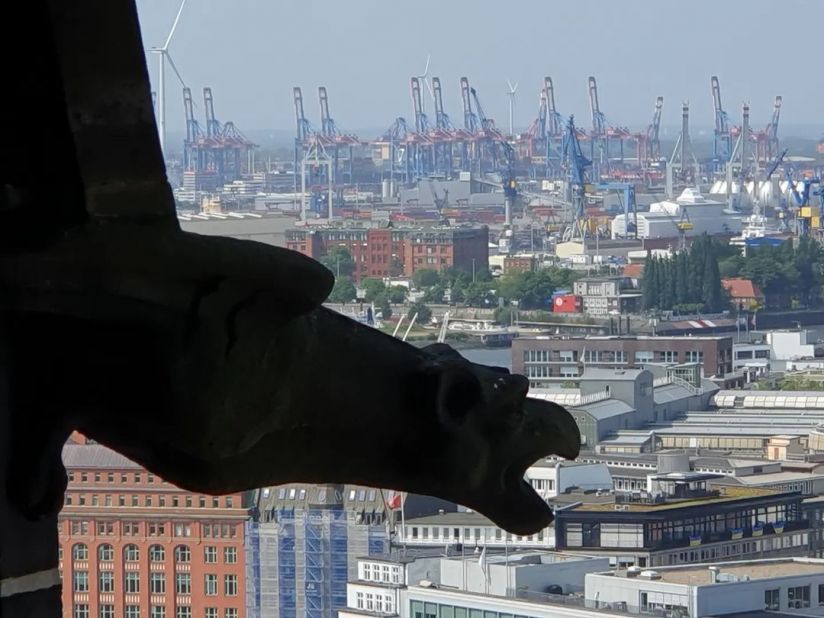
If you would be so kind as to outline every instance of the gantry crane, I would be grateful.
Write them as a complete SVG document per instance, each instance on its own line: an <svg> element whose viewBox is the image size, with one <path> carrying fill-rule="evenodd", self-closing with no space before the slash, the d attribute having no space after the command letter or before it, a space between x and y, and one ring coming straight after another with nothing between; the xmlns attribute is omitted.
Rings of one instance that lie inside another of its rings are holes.
<svg viewBox="0 0 824 618"><path fill-rule="evenodd" d="M636 155L639 166L649 181L649 170L656 169L660 166L662 155L660 137L660 125L662 116L663 102L663 97L659 96L656 100L652 121L647 127L645 131L635 135L637 149Z"/></svg>
<svg viewBox="0 0 824 618"><path fill-rule="evenodd" d="M782 101L782 96L775 96L773 111L769 122L763 131L759 131L756 135L756 159L760 165L767 165L774 160L779 151L779 145L778 130Z"/></svg>
<svg viewBox="0 0 824 618"><path fill-rule="evenodd" d="M570 205L572 224L564 231L564 239L584 242L586 237L587 224L584 206L586 186L588 184L587 171L592 165L591 161L584 156L578 138L578 132L574 124L574 117L570 116L565 130L562 148L562 160L567 181L567 198Z"/></svg>
<svg viewBox="0 0 824 618"><path fill-rule="evenodd" d="M325 146L332 150L333 168L332 166L333 183L341 184L351 180L353 173L354 146L360 143L357 136L342 131L330 114L326 86L318 86L318 93L321 118L321 129L319 138ZM347 170L344 178L340 170L341 149L347 154Z"/></svg>
<svg viewBox="0 0 824 618"><path fill-rule="evenodd" d="M719 78L715 76L711 76L711 89L713 101L715 125L714 129L713 152L713 165L714 171L720 171L724 169L732 153L732 139L733 133L728 116L722 104Z"/></svg>

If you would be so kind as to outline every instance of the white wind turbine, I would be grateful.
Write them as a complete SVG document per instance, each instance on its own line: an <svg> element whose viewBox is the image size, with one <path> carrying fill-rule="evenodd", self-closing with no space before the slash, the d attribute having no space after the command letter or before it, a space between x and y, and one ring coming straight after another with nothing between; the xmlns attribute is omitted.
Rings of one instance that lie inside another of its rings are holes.
<svg viewBox="0 0 824 618"><path fill-rule="evenodd" d="M514 85L507 79L508 91L507 93L509 98L509 135L514 135L513 122L514 103L515 95L518 85L516 81Z"/></svg>
<svg viewBox="0 0 824 618"><path fill-rule="evenodd" d="M431 54L427 54L427 58L424 70L422 74L415 76L424 83L432 98L434 99L434 93L431 84L427 78L430 65L431 58ZM425 115L425 101L426 97L422 97L421 105L423 110L421 110Z"/></svg>
<svg viewBox="0 0 824 618"><path fill-rule="evenodd" d="M157 112L161 152L165 154L166 132L166 99L165 66L167 61L183 86L186 86L169 53L168 48L178 25L186 0L182 0L177 14L163 46L151 48L151 52L158 55L158 73Z"/></svg>

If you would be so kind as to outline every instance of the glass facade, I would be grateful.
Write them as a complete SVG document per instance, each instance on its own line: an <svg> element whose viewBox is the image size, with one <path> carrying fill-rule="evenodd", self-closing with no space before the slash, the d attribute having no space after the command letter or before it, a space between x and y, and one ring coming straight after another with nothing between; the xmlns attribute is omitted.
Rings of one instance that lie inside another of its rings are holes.
<svg viewBox="0 0 824 618"><path fill-rule="evenodd" d="M529 616L493 611L485 611L480 609L427 602L410 600L410 618L533 618Z"/></svg>

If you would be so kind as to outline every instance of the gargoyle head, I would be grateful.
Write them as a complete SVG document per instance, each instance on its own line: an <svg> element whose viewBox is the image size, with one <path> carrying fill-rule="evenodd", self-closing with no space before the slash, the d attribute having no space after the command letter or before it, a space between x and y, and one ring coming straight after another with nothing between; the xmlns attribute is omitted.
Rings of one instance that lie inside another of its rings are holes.
<svg viewBox="0 0 824 618"><path fill-rule="evenodd" d="M484 366L469 362L448 346L437 344L424 349L433 356L426 368L437 380L435 406L442 444L427 452L440 469L440 478L428 479L430 493L451 499L483 513L502 527L515 533L532 534L553 521L551 509L524 479L526 469L540 458L555 454L571 459L577 457L580 446L580 433L575 421L567 411L554 403L527 398L528 381L524 376L510 374L506 369Z"/></svg>

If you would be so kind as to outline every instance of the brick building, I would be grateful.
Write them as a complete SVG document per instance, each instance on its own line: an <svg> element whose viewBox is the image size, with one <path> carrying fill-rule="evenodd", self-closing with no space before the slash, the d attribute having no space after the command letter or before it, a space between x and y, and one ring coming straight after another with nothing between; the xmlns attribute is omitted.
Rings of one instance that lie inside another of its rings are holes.
<svg viewBox="0 0 824 618"><path fill-rule="evenodd" d="M512 346L512 370L533 379L544 378L565 378L581 376L584 366L614 368L621 367L642 368L645 364L664 363L668 364L689 363L701 363L704 376L722 376L732 372L733 338L722 336L592 336L588 337L525 337L514 339Z"/></svg>
<svg viewBox="0 0 824 618"><path fill-rule="evenodd" d="M315 230L301 229L286 230L286 248L319 260L335 246L345 247L351 254L356 263L355 280L359 281L365 278L379 278L393 276L410 276L416 271L422 269L440 270L450 267L457 267L469 272L474 268L479 270L488 269L488 228L434 228L418 230L391 228L324 228Z"/></svg>
<svg viewBox="0 0 824 618"><path fill-rule="evenodd" d="M245 530L248 513L242 493L216 497L184 491L162 480L130 460L99 444L70 442L63 449L63 459L68 475L65 504L59 518L60 565L62 581L63 616L69 618L236 618L245 616Z"/></svg>

